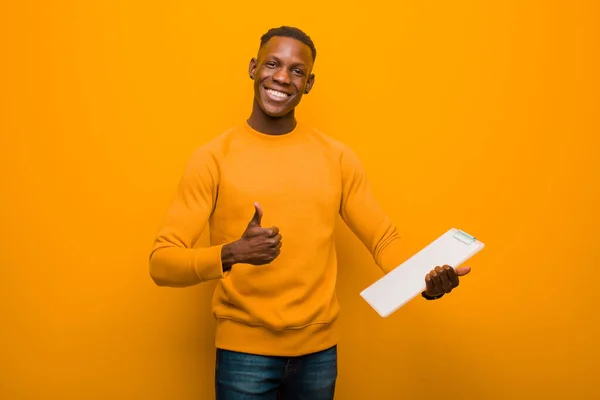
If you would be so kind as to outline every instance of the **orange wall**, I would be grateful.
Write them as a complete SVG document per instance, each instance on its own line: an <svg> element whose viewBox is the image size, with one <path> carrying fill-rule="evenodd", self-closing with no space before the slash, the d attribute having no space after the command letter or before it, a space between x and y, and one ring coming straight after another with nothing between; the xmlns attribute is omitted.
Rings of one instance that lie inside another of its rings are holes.
<svg viewBox="0 0 600 400"><path fill-rule="evenodd" d="M299 108L299 117L353 147L363 160L381 203L398 224L406 243L406 257L451 226L459 227L478 236L488 247L471 261L473 272L451 296L437 303L415 300L387 319L380 319L362 300L358 293L381 275L366 251L342 224L339 231L340 269L339 294L343 309L344 336L341 345L338 399L451 399L600 398L597 380L600 332L598 287L600 174L600 6L596 0L561 2L404 1L393 10L387 1L328 6L321 4L216 2L99 1L4 1L0 7L0 176L1 260L0 399L122 399L173 400L210 399L213 393L213 324L208 306L213 284L185 289L155 288L148 274L147 259L152 241L191 150L249 114L252 93L246 65L257 49L259 36L272 26L291 23L307 30L318 47L315 89Z"/></svg>

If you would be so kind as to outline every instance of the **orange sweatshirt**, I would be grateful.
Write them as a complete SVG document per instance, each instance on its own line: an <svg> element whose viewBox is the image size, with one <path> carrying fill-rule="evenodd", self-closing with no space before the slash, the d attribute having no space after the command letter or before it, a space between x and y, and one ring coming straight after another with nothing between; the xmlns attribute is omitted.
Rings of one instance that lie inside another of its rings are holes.
<svg viewBox="0 0 600 400"><path fill-rule="evenodd" d="M175 197L159 230L150 255L150 273L155 282L160 286L183 287L213 280L218 280L213 299L213 313L217 321L216 344L218 348L263 355L294 356L323 350L336 344L339 336L337 319L339 308L335 292L337 267L334 233L338 213L371 253L376 263L386 273L402 263L397 229L380 207L373 195L359 159L347 146L299 122L293 132L278 136L266 135L254 130L245 122L222 134L194 151L187 165ZM237 264L224 274L221 262L221 249L224 244L240 239L254 213L254 202L258 202L263 208L262 227L278 226L282 237L281 253L272 263L262 266ZM208 222L212 243L207 247L194 246Z"/></svg>

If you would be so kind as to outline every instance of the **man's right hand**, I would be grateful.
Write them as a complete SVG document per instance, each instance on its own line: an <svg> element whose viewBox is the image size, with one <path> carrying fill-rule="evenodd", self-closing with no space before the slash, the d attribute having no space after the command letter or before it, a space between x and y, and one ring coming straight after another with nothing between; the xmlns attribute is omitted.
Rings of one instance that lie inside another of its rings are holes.
<svg viewBox="0 0 600 400"><path fill-rule="evenodd" d="M263 228L261 224L263 213L259 204L255 202L255 213L248 225L241 238L236 241L223 246L222 257L224 269L230 269L233 264L239 263L243 263L255 265L262 265L270 263L280 254L282 244L281 239L282 238L277 227Z"/></svg>

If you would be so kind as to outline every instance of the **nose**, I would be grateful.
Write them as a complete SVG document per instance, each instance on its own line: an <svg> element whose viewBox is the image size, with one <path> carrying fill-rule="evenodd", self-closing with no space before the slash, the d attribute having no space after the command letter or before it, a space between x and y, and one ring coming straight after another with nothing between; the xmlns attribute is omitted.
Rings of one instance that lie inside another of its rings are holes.
<svg viewBox="0 0 600 400"><path fill-rule="evenodd" d="M287 85L290 84L291 80L290 76L286 70L285 68L280 68L273 74L272 79L278 83L283 85Z"/></svg>

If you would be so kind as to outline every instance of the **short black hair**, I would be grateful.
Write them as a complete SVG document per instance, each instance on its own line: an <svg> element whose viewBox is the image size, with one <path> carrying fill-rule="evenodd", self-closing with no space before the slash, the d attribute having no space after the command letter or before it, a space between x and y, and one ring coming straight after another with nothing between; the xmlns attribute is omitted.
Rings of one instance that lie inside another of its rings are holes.
<svg viewBox="0 0 600 400"><path fill-rule="evenodd" d="M272 28L265 33L261 38L260 43L261 48L273 37L278 36L289 37L300 41L307 45L311 50L313 59L313 63L316 58L316 49L312 40L306 33L299 29L294 27L288 26L280 26L282 27Z"/></svg>

